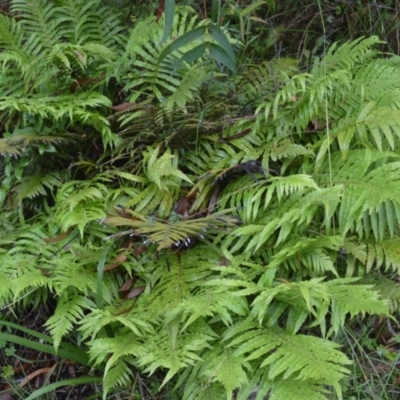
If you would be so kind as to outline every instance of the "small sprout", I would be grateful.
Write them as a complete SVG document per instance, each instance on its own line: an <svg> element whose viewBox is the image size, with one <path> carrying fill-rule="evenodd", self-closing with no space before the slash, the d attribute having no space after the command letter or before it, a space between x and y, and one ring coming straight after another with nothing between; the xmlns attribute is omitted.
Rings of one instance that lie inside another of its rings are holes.
<svg viewBox="0 0 400 400"><path fill-rule="evenodd" d="M12 365L6 365L1 368L1 377L5 379L9 379L13 377L14 375L14 369Z"/></svg>

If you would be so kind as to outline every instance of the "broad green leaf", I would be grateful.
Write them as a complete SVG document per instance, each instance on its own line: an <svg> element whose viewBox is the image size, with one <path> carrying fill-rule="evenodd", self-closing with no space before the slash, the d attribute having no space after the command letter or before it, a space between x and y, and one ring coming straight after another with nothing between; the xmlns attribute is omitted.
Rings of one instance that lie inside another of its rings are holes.
<svg viewBox="0 0 400 400"><path fill-rule="evenodd" d="M187 32L183 35L175 40L165 48L162 52L159 57L159 63L168 55L180 48L194 41L203 37L206 31L206 27L201 26Z"/></svg>
<svg viewBox="0 0 400 400"><path fill-rule="evenodd" d="M177 64L181 63L182 62L186 62L190 63L202 57L207 47L207 43L202 43L191 50L185 53L177 62Z"/></svg>
<svg viewBox="0 0 400 400"><path fill-rule="evenodd" d="M211 44L209 45L210 53L216 60L217 61L222 64L229 68L232 72L236 73L236 66L235 59L232 59L226 51L221 47L215 44Z"/></svg>
<svg viewBox="0 0 400 400"><path fill-rule="evenodd" d="M227 37L226 36L218 26L214 24L210 24L208 28L211 36L217 43L229 56L234 64L236 65L236 59L234 51Z"/></svg>

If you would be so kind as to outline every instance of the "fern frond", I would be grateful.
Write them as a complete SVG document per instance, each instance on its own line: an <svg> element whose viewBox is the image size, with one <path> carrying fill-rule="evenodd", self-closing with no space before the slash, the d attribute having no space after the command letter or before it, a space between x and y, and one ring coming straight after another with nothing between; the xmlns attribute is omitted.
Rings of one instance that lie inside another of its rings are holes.
<svg viewBox="0 0 400 400"><path fill-rule="evenodd" d="M348 278L346 279L339 279L328 282L326 282L332 297L332 329L336 334L341 326L343 326L346 315L349 314L352 316L359 314L363 314L367 313L388 315L389 310L387 301L379 298L379 293L373 290L371 290L373 286L356 284L350 285L352 279Z"/></svg>
<svg viewBox="0 0 400 400"><path fill-rule="evenodd" d="M203 353L203 358L208 361L204 363L201 372L201 377L205 380L216 382L220 382L224 387L226 391L228 400L232 398L233 389L246 385L248 382L248 378L245 369L250 369L250 366L248 362L243 362L243 359L235 354L235 353L231 348L220 345Z"/></svg>
<svg viewBox="0 0 400 400"><path fill-rule="evenodd" d="M36 290L43 287L47 288L51 290L52 286L52 282L47 278L43 272L38 269L32 269L30 272L26 271L23 276L21 276L13 280L12 290L14 294L14 301L17 300L20 294L28 289ZM27 258L25 262L32 262L32 258Z"/></svg>
<svg viewBox="0 0 400 400"><path fill-rule="evenodd" d="M216 214L194 219L171 219L168 221L157 220L152 217L141 219L129 218L118 216L109 216L104 221L110 226L129 226L133 228L135 234L146 238L145 244L153 243L157 244L159 250L168 248L177 243L183 241L189 237L193 238L197 237L201 239L208 235L207 230L214 232L217 230L237 225L237 218L221 214ZM133 217L136 214L132 213Z"/></svg>
<svg viewBox="0 0 400 400"><path fill-rule="evenodd" d="M21 25L13 18L9 18L2 14L0 16L0 46L3 50L19 52L22 52L23 33L22 32Z"/></svg>
<svg viewBox="0 0 400 400"><path fill-rule="evenodd" d="M174 253L165 256L156 263L154 263L154 269L151 273L151 283L154 287L151 296L146 298L145 306L152 310L154 319L162 315L173 316L180 316L188 326L198 315L193 318L181 308L180 304L186 300L190 303L195 311L200 312L196 307L197 294L199 294L198 301L205 305L209 304L213 307L212 314L219 307L229 309L224 294L220 306L218 304L218 295L217 291L209 292L209 298L205 295L206 291L198 293L200 285L214 274L213 269L215 269L218 262L218 254L211 253L204 257L206 247L199 245L188 252L182 255L182 258ZM245 306L242 302L232 301L232 306L239 315ZM206 310L202 310L202 315L207 315ZM167 267L168 274L164 273ZM202 320L199 317L197 321Z"/></svg>
<svg viewBox="0 0 400 400"><path fill-rule="evenodd" d="M349 258L348 263L348 275L352 275L355 269L354 260L357 261L357 266L362 272L365 268L365 273L370 273L372 269L382 269L385 271L392 269L398 274L400 270L400 256L398 252L398 247L399 237L395 236L392 238L386 238L377 243L372 241L361 241L357 243L349 240L345 242L343 247Z"/></svg>
<svg viewBox="0 0 400 400"><path fill-rule="evenodd" d="M133 370L132 369L132 361L131 357L120 356L117 363L107 370L103 380L104 388L104 398L112 388L119 387L125 387L129 385L132 381Z"/></svg>
<svg viewBox="0 0 400 400"><path fill-rule="evenodd" d="M111 9L107 7L101 7L101 2L97 0L87 1L78 0L72 2L67 0L63 0L59 2L62 8L59 11L63 16L64 25L63 23L64 33L71 42L77 44L100 43L111 48L119 43L121 34L124 30L123 24L119 14L115 9ZM65 23L67 20L68 24Z"/></svg>
<svg viewBox="0 0 400 400"><path fill-rule="evenodd" d="M295 270L306 267L311 274L317 274L320 276L325 274L329 271L335 275L338 275L332 262L330 259L328 251L330 250L337 251L341 248L342 242L342 238L339 236L321 236L317 238L311 238L295 237L283 245L281 250L275 252L269 265L270 268L277 268L280 266L291 267ZM298 257L300 253L302 256Z"/></svg>
<svg viewBox="0 0 400 400"><path fill-rule="evenodd" d="M125 334L120 334L115 338L99 338L94 341L89 351L91 360L97 365L102 363L107 359L105 374L112 369L120 357L132 355L139 356L143 353L143 348L131 334Z"/></svg>
<svg viewBox="0 0 400 400"><path fill-rule="evenodd" d="M327 54L321 62L316 64L312 72L314 75L318 71L321 75L325 74L326 69L330 70L331 69L335 70L338 69L350 70L356 66L367 62L375 57L379 53L372 48L375 45L384 43L376 36L372 36L368 38L362 37L353 41L350 41L340 46L336 43L331 46Z"/></svg>
<svg viewBox="0 0 400 400"><path fill-rule="evenodd" d="M54 346L57 352L62 337L73 329L74 325L83 317L85 310L89 310L96 306L94 303L85 297L74 294L69 296L65 291L58 301L55 311L53 316L48 319L45 324L48 328L54 340Z"/></svg>
<svg viewBox="0 0 400 400"><path fill-rule="evenodd" d="M0 138L0 154L4 155L8 154L16 157L21 155L26 149L30 145L45 143L48 144L58 144L66 140L65 138L58 136L53 136L39 135L34 129L30 128L26 128L19 130L15 130L12 135L6 133L4 134L5 138Z"/></svg>
<svg viewBox="0 0 400 400"><path fill-rule="evenodd" d="M340 210L339 217L339 223L342 234L344 235L350 230L356 230L361 239L364 235L367 239L372 232L377 241L382 240L386 229L389 229L393 235L395 222L399 223L398 216L400 192L398 186L400 166L400 162L389 162L382 166L378 167L367 173L357 182L349 182Z"/></svg>
<svg viewBox="0 0 400 400"><path fill-rule="evenodd" d="M174 309L169 318L174 318L180 315L182 316L181 322L185 322L182 328L183 332L187 327L198 319L207 316L212 317L216 315L227 325L233 323L232 314L244 316L248 314L248 308L246 300L238 296L234 297L232 295L229 291L219 290L218 289L212 290L211 289L198 291L194 296L189 296L181 300L181 301ZM212 282L214 286L216 281L209 281Z"/></svg>
<svg viewBox="0 0 400 400"><path fill-rule="evenodd" d="M90 184L85 183L87 182L74 181L70 181L61 188L58 194L58 201L63 204L68 205L70 212L80 203L87 201L99 199L103 199L104 195L107 191L106 186L100 183Z"/></svg>
<svg viewBox="0 0 400 400"><path fill-rule="evenodd" d="M60 177L55 174L50 174L42 175L37 175L24 177L16 187L14 190L17 192L18 200L20 204L26 197L31 199L40 195L46 195L46 189L44 188L52 189L60 185L61 183Z"/></svg>
<svg viewBox="0 0 400 400"><path fill-rule="evenodd" d="M187 69L183 76L181 81L175 92L172 93L169 97L167 101L163 106L167 112L171 112L177 107L183 109L189 101L193 101L201 85L206 81L207 77L207 72L204 68L200 68L196 66Z"/></svg>
<svg viewBox="0 0 400 400"><path fill-rule="evenodd" d="M373 277L361 279L361 283L367 283L365 284L374 285L372 289L378 291L380 297L388 302L391 315L392 314L399 310L400 304L400 284L394 280L384 277L371 276Z"/></svg>
<svg viewBox="0 0 400 400"><path fill-rule="evenodd" d="M146 371L152 373L159 367L168 368L168 372L163 383L167 382L183 368L192 365L201 360L199 353L206 348L210 347L211 343L215 338L206 333L203 333L197 321L189 327L181 339L176 336L179 329L179 323L177 326L175 322L170 322L166 327L153 336L151 341L146 341L143 346L144 352L138 363L145 368Z"/></svg>
<svg viewBox="0 0 400 400"><path fill-rule="evenodd" d="M233 354L237 356L246 355L245 361L260 360L260 367L271 367L268 376L272 379L282 374L282 379L295 378L302 380L311 380L323 382L329 385L337 385L340 380L346 376L349 372L344 366L351 363L344 354L337 350L339 346L334 343L315 337L303 335L291 336L282 330L261 328L254 324L244 322L232 327L226 334L226 340L234 335L237 337L230 339L229 347L238 346ZM239 333L245 326L247 327L245 333Z"/></svg>
<svg viewBox="0 0 400 400"><path fill-rule="evenodd" d="M11 13L20 15L22 25L29 36L24 44L24 50L32 55L39 56L52 48L55 43L61 41L63 29L62 28L62 20L59 16L59 10L53 3L49 3L44 0L13 0L11 7Z"/></svg>
<svg viewBox="0 0 400 400"><path fill-rule="evenodd" d="M10 155L16 157L21 155L21 149L17 145L12 143L9 139L1 138L0 141L0 154L4 156L5 155Z"/></svg>
<svg viewBox="0 0 400 400"><path fill-rule="evenodd" d="M144 318L138 318L134 315L124 316L126 315L120 316L116 315L111 311L115 311L110 308L110 309L103 310L97 309L88 314L84 320L80 321L80 328L85 338L90 337L93 339L103 327L113 323L120 322L122 326L126 327L138 337L142 336L146 334L153 333L153 329L149 322Z"/></svg>
<svg viewBox="0 0 400 400"><path fill-rule="evenodd" d="M66 231L71 227L76 226L83 237L83 233L85 228L90 222L95 221L99 221L104 219L106 215L104 210L104 206L98 202L91 202L89 201L84 204L80 203L75 206L70 212L66 208L62 209L57 213L56 218L59 223L62 230Z"/></svg>
<svg viewBox="0 0 400 400"><path fill-rule="evenodd" d="M270 393L270 400L282 400L292 398L295 396L296 400L326 400L328 397L330 392L322 386L323 381L318 382L308 381L303 381L295 379L287 379L285 380L278 381L272 385L272 389ZM334 386L340 399L341 393L341 389L338 383L332 386ZM261 394L266 392L260 392Z"/></svg>
<svg viewBox="0 0 400 400"><path fill-rule="evenodd" d="M289 196L285 201L280 204L275 203L268 209L273 218L269 218L265 215L255 224L251 226L245 226L234 229L230 235L238 237L238 239L231 251L236 251L241 248L248 242L247 246L245 251L256 251L268 242L275 232L280 232L276 240L276 245L282 242L298 227L308 225L316 214L320 206L329 204L337 201L341 194L342 188L338 186L331 189L307 190L297 192Z"/></svg>

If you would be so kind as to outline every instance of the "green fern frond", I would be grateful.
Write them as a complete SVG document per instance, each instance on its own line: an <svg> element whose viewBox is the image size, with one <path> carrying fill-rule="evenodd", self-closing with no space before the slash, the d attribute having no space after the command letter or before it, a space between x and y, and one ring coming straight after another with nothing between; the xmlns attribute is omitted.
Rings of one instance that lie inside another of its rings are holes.
<svg viewBox="0 0 400 400"><path fill-rule="evenodd" d="M126 357L122 356L118 358L118 363L114 364L107 372L104 377L103 381L104 389L104 399L112 388L121 387L127 387L132 381L133 372L132 367L132 362L131 357Z"/></svg>
<svg viewBox="0 0 400 400"><path fill-rule="evenodd" d="M246 300L238 296L233 297L231 292L217 289L213 290L208 289L199 291L193 296L189 296L181 300L181 302L174 308L173 312L169 318L175 318L181 314L182 318L181 322L185 322L182 328L182 332L190 325L198 319L207 316L212 317L217 315L227 326L233 322L231 314L245 316L248 314L248 308ZM212 282L214 286L216 281L211 281ZM222 282L226 283L227 279Z"/></svg>
<svg viewBox="0 0 400 400"><path fill-rule="evenodd" d="M11 143L10 139L1 138L0 141L0 154L4 156L5 155L10 155L16 157L21 155L21 150L18 145Z"/></svg>
<svg viewBox="0 0 400 400"><path fill-rule="evenodd" d="M385 272L391 269L398 273L400 270L400 256L398 252L398 245L399 237L395 236L392 238L387 238L378 242L378 243L371 241L361 241L357 243L349 240L345 242L343 247L348 256L348 269L347 271L348 275L352 275L357 266L358 269L367 273L371 272L372 269L383 269ZM357 265L353 265L356 260Z"/></svg>
<svg viewBox="0 0 400 400"><path fill-rule="evenodd" d="M48 257L47 262L43 264L51 271L51 280L54 284L54 292L61 296L64 291L69 288L74 288L79 292L87 296L89 292L96 293L97 289L97 275L95 267L99 257L99 250L97 250L92 247L89 251L82 247L75 244L70 252L59 252L60 256L58 258L52 257ZM75 278L79 275L79 279Z"/></svg>
<svg viewBox="0 0 400 400"><path fill-rule="evenodd" d="M356 66L364 64L375 57L379 53L372 48L375 45L384 43L376 36L372 36L369 38L360 38L353 41L350 41L340 46L336 43L331 46L327 54L320 63L316 63L314 69L312 70L313 74L319 73L319 74L324 75L326 70L334 69L335 70L339 69L350 70Z"/></svg>
<svg viewBox="0 0 400 400"><path fill-rule="evenodd" d="M147 179L139 178L133 175L127 178L134 181L147 184L147 187L144 187L141 192L124 204L128 207L135 206L135 211L149 213L155 210L162 217L168 216L171 212L176 201L178 202L182 180L192 184L190 179L178 169L178 159L177 154L173 154L168 150L158 158L159 148L152 149L149 148L148 152L144 153L144 158L146 165L146 170L145 175Z"/></svg>
<svg viewBox="0 0 400 400"><path fill-rule="evenodd" d="M268 375L270 379L281 375L283 380L296 378L303 381L308 380L323 382L329 385L337 385L340 380L346 376L349 372L344 366L351 363L344 354L337 350L339 346L332 342L315 337L303 335L296 335L292 336L280 329L272 329L260 328L255 324L245 322L238 324L227 331L225 341L230 337L229 347L235 347L236 349L233 354L237 356L245 355L245 361L260 360L260 368L271 367ZM240 332L245 329L245 334Z"/></svg>
<svg viewBox="0 0 400 400"><path fill-rule="evenodd" d="M290 58L285 58L281 58L268 61L264 61L257 65L253 65L243 71L242 76L239 76L239 91L242 96L246 98L247 102L256 101L262 98L272 97L275 90L283 85L289 79L298 73L298 60Z"/></svg>
<svg viewBox="0 0 400 400"><path fill-rule="evenodd" d="M78 203L70 212L65 208L59 211L56 216L58 222L62 230L66 231L71 227L76 226L83 237L83 233L85 228L90 222L103 220L106 216L104 209L104 207L101 203L92 201L88 201L84 203L86 204Z"/></svg>
<svg viewBox="0 0 400 400"><path fill-rule="evenodd" d="M93 111L93 109L103 106L110 106L111 102L106 96L93 92L88 92L75 95L64 95L53 97L45 97L42 95L22 98L6 97L0 97L0 110L6 110L10 113L14 111L21 112L25 112L38 117L52 119L56 121L62 118L68 119L72 122L79 121L83 123L96 123L96 129L99 124L107 126L110 125L105 118Z"/></svg>
<svg viewBox="0 0 400 400"><path fill-rule="evenodd" d="M339 219L339 223L342 234L344 235L351 230L356 230L361 239L364 235L367 239L372 232L377 241L382 240L387 229L393 234L394 232L394 222L398 223L398 210L400 210L398 201L400 193L398 189L400 162L389 162L386 164L375 169L365 174L358 182L350 181L345 191L345 195L340 210Z"/></svg>
<svg viewBox="0 0 400 400"><path fill-rule="evenodd" d="M74 294L69 296L65 291L58 301L56 309L53 316L48 319L45 324L47 326L54 341L53 343L56 350L57 351L63 336L69 332L83 316L85 310L89 310L95 307L94 303L85 297Z"/></svg>
<svg viewBox="0 0 400 400"><path fill-rule="evenodd" d="M169 369L163 383L167 382L183 368L192 365L201 360L199 353L206 348L210 347L211 342L215 340L214 336L205 333L198 329L198 322L193 323L186 331L185 335L180 338L176 337L175 329L179 330L179 326L175 326L176 322L170 322L166 327L153 336L151 341L146 341L143 347L144 353L140 358L138 364L146 368L144 369L152 374L158 368L162 367Z"/></svg>
<svg viewBox="0 0 400 400"><path fill-rule="evenodd" d="M287 380L278 381L272 385L272 391L271 389L269 400L283 400L291 398L295 395L296 400L328 400L330 392L322 386L323 381L318 382L308 381L303 381L295 379L285 379ZM340 399L341 393L341 389L338 383L332 386L334 386Z"/></svg>
<svg viewBox="0 0 400 400"><path fill-rule="evenodd" d="M62 28L62 20L59 16L58 8L53 3L49 3L43 0L13 0L11 7L11 12L20 16L22 25L26 33L30 35L24 44L25 51L34 55L38 56L51 49L55 43L61 41L63 29Z"/></svg>
<svg viewBox="0 0 400 400"><path fill-rule="evenodd" d="M227 395L227 399L232 399L232 394L234 389L244 386L248 383L248 378L245 369L249 370L250 366L248 362L243 362L243 359L235 354L235 352L231 348L220 345L208 350L203 354L203 358L209 361L204 363L201 372L201 377L205 380L212 382L220 382L225 388Z"/></svg>
<svg viewBox="0 0 400 400"><path fill-rule="evenodd" d="M21 155L26 149L29 145L32 146L38 143L39 145L42 143L53 144L58 144L64 142L65 138L58 136L54 136L40 135L31 128L26 128L14 131L12 135L6 133L2 134L7 137L0 139L0 154L5 155L11 155L16 157Z"/></svg>
<svg viewBox="0 0 400 400"><path fill-rule="evenodd" d="M27 289L33 290L37 290L39 288L47 288L51 290L52 286L52 282L47 278L43 272L38 269L31 269L31 272L26 271L23 275L13 280L12 289L14 296L14 301L17 300L21 293L27 291ZM24 261L28 262L32 262L32 258L28 258ZM23 260L19 260L20 262Z"/></svg>
<svg viewBox="0 0 400 400"><path fill-rule="evenodd" d="M83 203L87 201L100 199L104 199L104 195L107 191L106 185L99 183L87 184L86 182L74 181L70 181L61 188L57 195L59 202L68 207L71 212L79 203Z"/></svg>
<svg viewBox="0 0 400 400"><path fill-rule="evenodd" d="M141 219L129 218L118 216L110 216L105 219L105 223L110 226L129 226L133 228L135 234L146 238L145 244L153 243L157 244L159 250L168 248L180 241L184 241L189 237L201 239L208 235L207 230L214 232L237 224L237 218L221 214L213 214L209 216L193 219L186 219L174 218L167 221L158 220L152 217ZM226 210L228 213L230 210Z"/></svg>
<svg viewBox="0 0 400 400"><path fill-rule="evenodd" d="M93 0L88 2L80 0L71 2L72 1L63 0L59 2L62 8L58 11L63 15L64 27L63 32L72 43L80 44L97 43L103 44L107 47L113 47L120 42L124 27L120 16L117 10L106 7L101 7L101 2L97 0ZM65 21L69 22L66 25Z"/></svg>
<svg viewBox="0 0 400 400"><path fill-rule="evenodd" d="M12 281L8 274L4 272L0 272L0 278L3 283L0 287L0 308L2 309L4 305L5 305L12 302L12 294L10 289Z"/></svg>
<svg viewBox="0 0 400 400"><path fill-rule="evenodd" d="M337 275L334 265L329 256L329 250L337 251L341 248L342 240L341 236L319 236L321 237L314 238L294 237L283 245L281 250L276 251L271 260L268 268L277 268L280 266L291 267L295 270L306 267L311 274L323 275L329 271L335 275ZM301 253L302 257L298 257Z"/></svg>
<svg viewBox="0 0 400 400"><path fill-rule="evenodd" d="M206 291L198 293L200 285L214 274L213 269L217 268L218 258L217 254L210 254L204 257L206 247L199 245L180 257L173 253L166 255L154 264L154 269L151 273L150 278L153 289L150 297L144 299L145 303L143 306L149 307L148 313L152 310L154 318L158 318L162 315L167 315L169 318L177 316L182 312L182 319L188 326L197 316L193 318L181 308L181 302L188 301L188 303L192 302L192 307L196 312L202 312L196 308L197 293L199 296L198 301L204 305L210 304L214 310L218 308L229 308L223 294L221 305L218 305L218 295L217 291L209 292L209 298L205 295ZM241 302L232 301L232 308L238 307L238 315L246 306ZM202 310L203 315L207 315L207 310ZM167 268L168 274L164 273Z"/></svg>
<svg viewBox="0 0 400 400"><path fill-rule="evenodd" d="M189 7L178 7L175 12L173 28L169 39L160 45L163 32L161 25L152 17L138 23L132 31L128 45L125 60L125 68L134 65L141 69L134 71L128 69L128 79L125 89L130 90L134 89L162 103L167 96L173 96L167 105L167 109L171 108L174 103L185 104L188 98L193 99L201 83L196 75L185 67L189 63L194 63L204 76L204 69L211 68L202 59L206 49L209 48L210 56L216 56L223 52L229 59L235 56L230 48L229 34L225 32L214 33L220 29L213 25L207 26L203 23L197 23L196 18L193 14L193 9ZM212 42L217 35L226 45L224 49ZM173 37L183 38L180 46L175 47ZM230 64L235 64L233 59Z"/></svg>
<svg viewBox="0 0 400 400"><path fill-rule="evenodd" d="M200 68L197 66L186 69L184 74L180 83L175 92L172 93L169 97L167 101L163 106L167 112L171 112L177 107L183 109L189 101L193 101L201 85L203 85L207 78L207 72L204 68Z"/></svg>
<svg viewBox="0 0 400 400"><path fill-rule="evenodd" d="M388 315L389 311L388 302L379 298L379 293L371 289L374 287L371 285L365 285L355 284L351 285L351 278L346 279L338 279L326 283L329 288L329 291L332 297L332 316L331 320L332 324L332 330L337 333L339 329L343 325L347 314L354 315L367 313Z"/></svg>
<svg viewBox="0 0 400 400"><path fill-rule="evenodd" d="M173 176L184 180L190 183L193 183L187 176L177 169L177 155L172 155L168 149L161 157L157 158L159 150L159 148L155 149L144 155L148 165L147 176L150 182L154 182L161 190L165 190L167 188L162 181L165 177L169 177Z"/></svg>
<svg viewBox="0 0 400 400"><path fill-rule="evenodd" d="M388 278L380 276L373 276L365 278L359 281L373 286L373 290L378 291L380 297L388 302L391 315L392 314L399 310L400 304L400 283Z"/></svg>
<svg viewBox="0 0 400 400"><path fill-rule="evenodd" d="M103 202L108 191L104 184L97 182L90 182L70 181L59 188L57 195L57 204L61 205L57 209L55 216L63 231L67 230L73 226L77 226L82 236L84 228L87 224L93 221L99 221L105 218L105 214L106 204Z"/></svg>
<svg viewBox="0 0 400 400"><path fill-rule="evenodd" d="M22 31L21 26L14 18L9 18L2 14L0 16L0 47L5 50L10 51L21 52L22 48L23 35Z"/></svg>
<svg viewBox="0 0 400 400"><path fill-rule="evenodd" d="M235 236L238 238L236 243L231 250L233 252L237 251L247 243L246 252L251 251L253 252L258 250L272 238L274 233L280 232L276 240L276 245L282 242L298 227L308 225L320 208L320 206L326 205L336 201L341 195L342 188L338 186L331 189L307 190L296 192L288 197L285 201L280 204L273 203L269 208L270 215L275 216L271 218L264 216L259 220L257 224L252 225L250 231L248 226L241 227L234 229L230 235Z"/></svg>
<svg viewBox="0 0 400 400"><path fill-rule="evenodd" d="M142 336L146 334L153 333L153 329L149 322L144 318L138 318L134 315L125 316L125 315L120 316L116 315L119 312L111 308L103 310L97 309L88 314L85 319L80 322L80 328L85 338L90 337L93 339L105 326L120 322L122 326L126 327L138 337Z"/></svg>
<svg viewBox="0 0 400 400"><path fill-rule="evenodd" d="M94 361L96 365L100 364L107 360L105 375L109 372L117 362L119 358L131 355L139 356L143 354L143 348L131 334L124 334L120 334L115 338L99 338L94 341L89 352L91 361Z"/></svg>
<svg viewBox="0 0 400 400"><path fill-rule="evenodd" d="M22 179L15 189L14 189L17 193L19 204L26 198L32 199L40 195L46 195L46 188L51 189L58 187L61 183L60 177L54 174L49 173L51 174L41 175L28 176Z"/></svg>

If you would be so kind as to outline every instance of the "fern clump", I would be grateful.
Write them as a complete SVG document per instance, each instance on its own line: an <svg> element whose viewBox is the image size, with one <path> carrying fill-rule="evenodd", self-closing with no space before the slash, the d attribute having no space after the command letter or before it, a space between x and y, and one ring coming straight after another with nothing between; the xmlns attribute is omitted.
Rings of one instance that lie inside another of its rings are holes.
<svg viewBox="0 0 400 400"><path fill-rule="evenodd" d="M13 0L10 16L0 15L0 110L4 123L0 145L3 169L0 197L5 228L0 235L0 306L28 307L53 299L57 305L45 325L58 349L62 340L78 330L92 363L104 371L105 394L132 381L135 369L151 374L161 370L165 384L172 380L184 399L223 398L245 399L258 386L257 398L325 400L334 392L341 399L341 382L348 374L350 361L334 340L347 319L365 313L388 315L399 307L396 283L384 287L363 279L368 273L399 272L400 260L396 248L400 221L398 108L400 104L399 57L382 57L373 47L381 42L373 37L334 46L306 72L301 73L292 59L236 68L233 49L241 45L229 30L221 29L209 21L198 21L191 7L179 7L169 37L164 38L163 25L154 17L137 21L132 28L125 28L119 13L111 13L98 1L53 2Z"/></svg>

